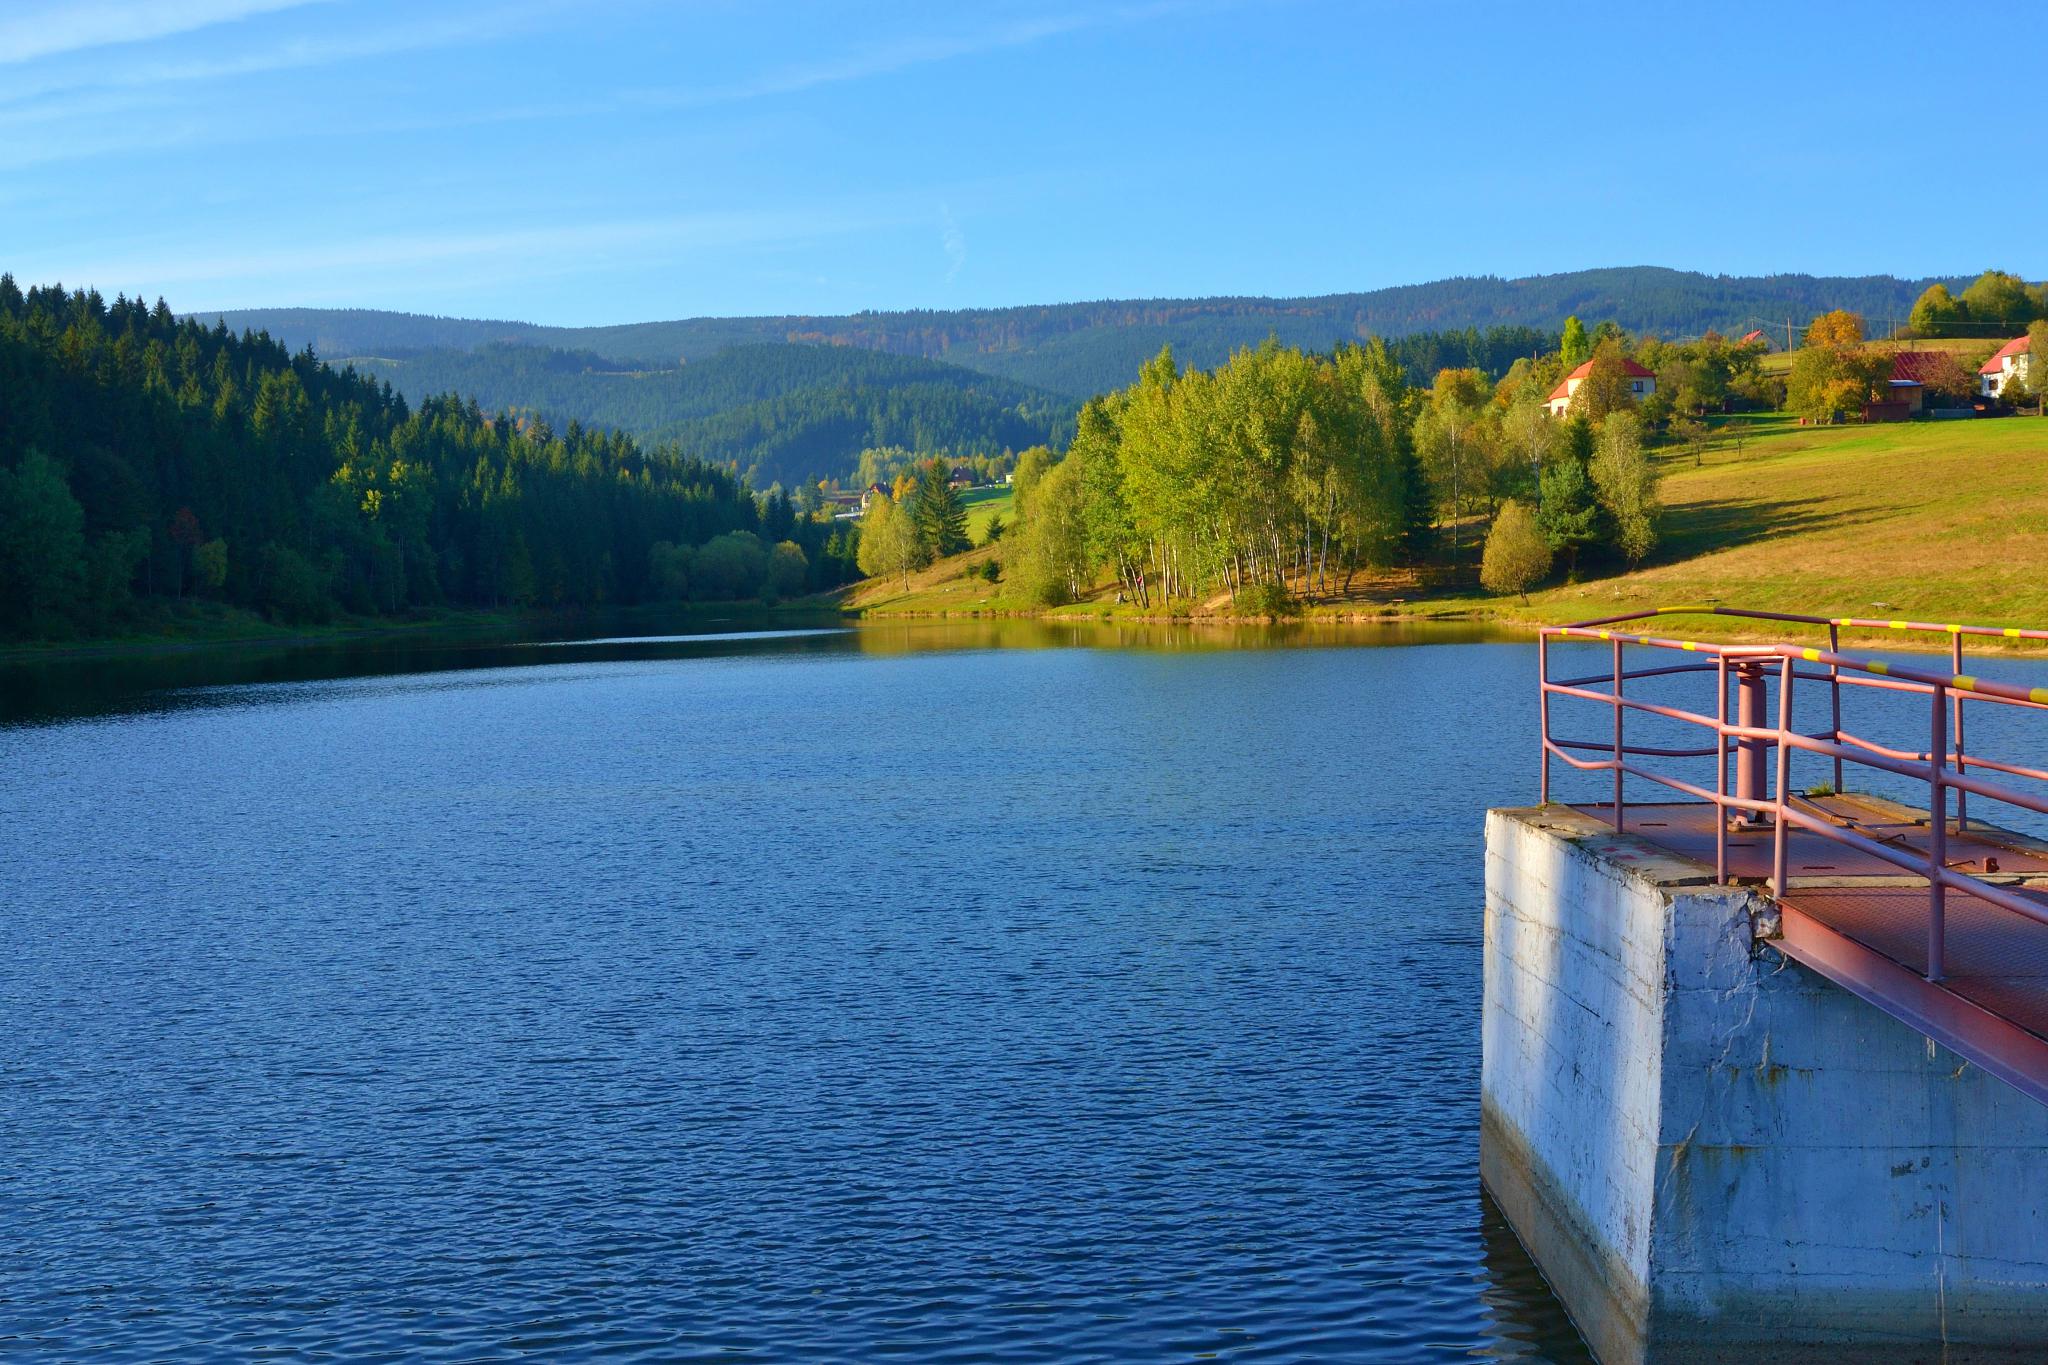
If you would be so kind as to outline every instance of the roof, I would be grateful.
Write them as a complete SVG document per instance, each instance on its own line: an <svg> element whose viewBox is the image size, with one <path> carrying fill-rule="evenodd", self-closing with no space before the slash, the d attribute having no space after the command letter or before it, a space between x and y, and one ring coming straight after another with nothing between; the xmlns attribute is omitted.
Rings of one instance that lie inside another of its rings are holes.
<svg viewBox="0 0 2048 1365"><path fill-rule="evenodd" d="M2001 362L2007 358L2028 353L2030 349L2030 336L2022 336L2008 342L1980 367L1980 374L1997 374L2004 368Z"/></svg>
<svg viewBox="0 0 2048 1365"><path fill-rule="evenodd" d="M1736 344L1741 345L1746 345L1759 342L1768 344L1768 339L1761 330L1752 330L1742 336Z"/></svg>
<svg viewBox="0 0 2048 1365"><path fill-rule="evenodd" d="M1903 350L1893 354L1891 379L1893 384L1924 384L1936 376L1938 368L1946 358L1942 352Z"/></svg>
<svg viewBox="0 0 2048 1365"><path fill-rule="evenodd" d="M1570 372L1550 394L1548 402L1568 397L1571 380L1583 380L1589 376L1596 361L1588 359ZM1629 378L1655 378L1655 372L1625 357L1621 359L1622 372Z"/></svg>

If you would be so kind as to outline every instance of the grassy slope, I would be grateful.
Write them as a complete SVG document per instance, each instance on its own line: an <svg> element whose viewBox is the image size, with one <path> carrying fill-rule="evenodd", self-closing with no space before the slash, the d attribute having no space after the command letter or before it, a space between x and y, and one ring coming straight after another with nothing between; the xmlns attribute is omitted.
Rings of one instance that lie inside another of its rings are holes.
<svg viewBox="0 0 2048 1365"><path fill-rule="evenodd" d="M1013 491L1006 485L968 490L962 497L967 510L967 529L969 538L978 544L983 540L990 521L999 514L1007 525L1013 518Z"/></svg>
<svg viewBox="0 0 2048 1365"><path fill-rule="evenodd" d="M1641 570L1537 591L1526 604L1458 589L1420 594L1412 580L1368 584L1347 601L1309 608L1309 615L1433 614L1559 621L1702 599L1769 609L2030 624L2048 623L2048 422L2029 418L1807 429L1774 416L1732 421L1699 468L1680 455L1664 454L1665 541ZM979 549L915 576L908 594L899 582L862 584L850 604L877 613L1028 611L1002 589L961 575L990 554ZM1140 614L1134 607L1112 607L1107 589L1061 614Z"/></svg>

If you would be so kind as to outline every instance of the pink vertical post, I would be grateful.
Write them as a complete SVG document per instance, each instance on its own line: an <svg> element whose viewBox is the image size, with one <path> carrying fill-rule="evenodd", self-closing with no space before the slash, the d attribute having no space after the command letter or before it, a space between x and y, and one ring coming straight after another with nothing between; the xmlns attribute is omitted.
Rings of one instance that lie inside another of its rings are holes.
<svg viewBox="0 0 2048 1365"><path fill-rule="evenodd" d="M1842 736L1842 719L1839 663L1830 663L1829 670L1831 689L1831 741L1839 746ZM1833 790L1839 796L1844 790L1843 758L1837 753L1833 761ZM1831 655L1839 654L1839 628L1831 622L1829 626L1829 650Z"/></svg>
<svg viewBox="0 0 2048 1365"><path fill-rule="evenodd" d="M1539 803L1545 805L1550 803L1550 760L1549 703L1547 653L1548 633L1539 633L1538 648L1539 676L1539 717L1541 729Z"/></svg>
<svg viewBox="0 0 2048 1365"><path fill-rule="evenodd" d="M1613 663L1613 798L1614 824L1617 831L1625 830L1625 813L1623 793L1624 731L1622 644L1618 638L1612 641Z"/></svg>
<svg viewBox="0 0 2048 1365"><path fill-rule="evenodd" d="M1727 847L1728 825L1726 801L1728 790L1727 724L1728 720L1728 669L1726 655L1717 655L1716 772L1716 884L1727 884Z"/></svg>
<svg viewBox="0 0 2048 1365"><path fill-rule="evenodd" d="M1740 727L1753 730L1765 728L1766 686L1760 663L1745 661L1737 664L1737 720ZM1765 800L1765 760L1770 746L1768 740L1745 736L1737 742L1736 793L1739 798L1750 801ZM1756 822L1759 817L1746 809L1739 817L1747 824Z"/></svg>
<svg viewBox="0 0 2048 1365"><path fill-rule="evenodd" d="M1945 757L1948 747L1946 729L1948 717L1946 689L1937 687L1932 690L1933 703L1929 752L1930 810L1930 870L1927 980L1940 981L1945 973L1945 885L1942 879L1947 864L1947 790L1945 780Z"/></svg>
<svg viewBox="0 0 2048 1365"><path fill-rule="evenodd" d="M1792 658L1788 655L1782 659L1777 726L1778 731L1773 856L1773 894L1782 900L1787 890L1789 823L1785 817L1788 802L1789 766L1791 745L1783 741L1791 730L1792 700L1794 675Z"/></svg>
<svg viewBox="0 0 2048 1365"><path fill-rule="evenodd" d="M1959 775L1965 771L1966 761L1964 750L1964 693L1959 689L1952 696L1952 735L1956 769ZM1955 795L1957 832L1961 834L1967 827L1967 791L1957 787ZM1963 647L1961 633L1954 633L1952 637L1952 672L1957 675L1963 674Z"/></svg>

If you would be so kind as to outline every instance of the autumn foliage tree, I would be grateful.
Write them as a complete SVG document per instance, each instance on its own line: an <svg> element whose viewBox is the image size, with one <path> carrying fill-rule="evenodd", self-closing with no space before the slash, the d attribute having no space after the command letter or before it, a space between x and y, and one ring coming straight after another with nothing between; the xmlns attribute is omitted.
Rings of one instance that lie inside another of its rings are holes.
<svg viewBox="0 0 2048 1365"><path fill-rule="evenodd" d="M1857 410L1874 397L1890 375L1891 358L1862 349L1863 319L1842 309L1817 316L1806 333L1806 344L1795 354L1787 388L1787 402L1799 415L1813 421L1830 422L1844 412Z"/></svg>
<svg viewBox="0 0 2048 1365"><path fill-rule="evenodd" d="M1805 333L1805 345L1809 347L1851 347L1862 344L1866 334L1863 319L1857 314L1845 310L1835 310L1816 316Z"/></svg>

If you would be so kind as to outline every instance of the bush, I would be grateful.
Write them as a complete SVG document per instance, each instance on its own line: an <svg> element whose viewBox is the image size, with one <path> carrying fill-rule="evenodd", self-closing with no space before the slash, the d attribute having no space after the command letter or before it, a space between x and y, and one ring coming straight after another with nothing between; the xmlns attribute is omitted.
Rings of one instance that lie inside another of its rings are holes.
<svg viewBox="0 0 2048 1365"><path fill-rule="evenodd" d="M1238 594L1236 604L1238 610L1243 613L1271 618L1297 614L1301 605L1283 585L1269 582L1260 582L1247 587Z"/></svg>
<svg viewBox="0 0 2048 1365"><path fill-rule="evenodd" d="M779 598L800 595L804 589L809 569L808 561L801 547L792 541L784 540L775 545L769 556L764 596Z"/></svg>
<svg viewBox="0 0 2048 1365"><path fill-rule="evenodd" d="M759 538L750 532L734 531L713 539L697 550L692 562L691 576L693 595L701 600L727 600L755 596L766 585L769 557L768 549Z"/></svg>

